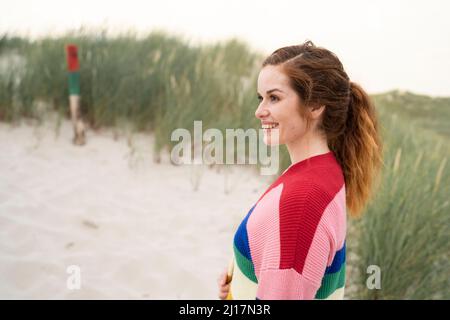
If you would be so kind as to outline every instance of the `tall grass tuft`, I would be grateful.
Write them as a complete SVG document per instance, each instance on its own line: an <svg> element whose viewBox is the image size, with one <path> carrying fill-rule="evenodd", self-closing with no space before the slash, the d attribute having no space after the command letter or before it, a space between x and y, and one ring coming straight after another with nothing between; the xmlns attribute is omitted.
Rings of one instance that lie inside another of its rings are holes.
<svg viewBox="0 0 450 320"><path fill-rule="evenodd" d="M25 63L21 70L17 84L14 88L9 74L15 74L11 69L1 73L0 119L8 121L12 119L11 108L13 92L17 97L13 115L32 117L44 116L36 110L35 101L43 101L63 117L68 117L68 88L64 47L69 43L75 43L79 48L81 95L81 105L83 116L93 129L108 126L119 126L130 122L135 130L153 132L155 136L155 146L157 153L171 145L170 134L176 128L193 129L193 120L202 120L204 129L211 127L222 129L229 128L251 128L258 124L253 114L256 103L256 75L263 56L254 52L244 43L235 39L204 45L192 45L187 41L160 31L139 37L132 32L111 36L104 30L88 30L84 29L56 38L45 38L32 41L23 40L25 45L14 47L15 52ZM5 38L1 43L6 50L13 51L13 42Z"/></svg>
<svg viewBox="0 0 450 320"><path fill-rule="evenodd" d="M352 262L357 271L354 275L356 289L350 298L375 299L450 299L450 220L449 199L450 173L444 170L450 147L440 136L434 136L415 123L400 121L392 116L392 109L380 106L381 121L386 148L382 187L361 219L353 222L351 228L352 232L349 236L349 250L357 253ZM371 264L381 267L381 289L369 289L366 284L369 275L366 270ZM436 149L436 141L441 141L441 147Z"/></svg>

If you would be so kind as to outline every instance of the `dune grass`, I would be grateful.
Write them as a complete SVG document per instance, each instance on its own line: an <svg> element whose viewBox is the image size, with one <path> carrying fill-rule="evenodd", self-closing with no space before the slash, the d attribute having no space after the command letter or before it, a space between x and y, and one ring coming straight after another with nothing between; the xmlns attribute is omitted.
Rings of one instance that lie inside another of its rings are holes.
<svg viewBox="0 0 450 320"><path fill-rule="evenodd" d="M352 298L370 299L450 299L450 222L449 197L450 175L448 170L449 144L441 135L422 127L416 122L402 117L387 105L379 104L379 110L386 149L385 154L382 184L378 192L360 220L351 221L351 232L349 236L349 251L357 253L351 264L357 269L352 280L357 288ZM381 270L381 290L367 288L366 283L369 276L367 269L369 265L378 265Z"/></svg>
<svg viewBox="0 0 450 320"><path fill-rule="evenodd" d="M246 44L235 39L207 45L195 46L178 37L170 36L162 32L154 32L145 37L138 37L132 32L108 38L106 32L69 33L61 38L44 38L32 42L25 39L18 41L7 36L1 37L1 55L6 62L0 77L0 120L13 121L22 117L40 117L35 105L35 101L44 101L54 110L63 115L68 115L68 87L64 46L69 43L76 43L79 49L81 94L81 104L83 117L93 129L108 126L118 126L128 121L135 130L154 132L158 151L170 145L170 134L176 128L193 129L193 120L202 120L204 128L211 126L219 129L232 128L247 128L257 125L253 115L256 98L255 80L260 56L250 50ZM20 65L8 63L14 54L25 62ZM12 73L21 80L14 83Z"/></svg>

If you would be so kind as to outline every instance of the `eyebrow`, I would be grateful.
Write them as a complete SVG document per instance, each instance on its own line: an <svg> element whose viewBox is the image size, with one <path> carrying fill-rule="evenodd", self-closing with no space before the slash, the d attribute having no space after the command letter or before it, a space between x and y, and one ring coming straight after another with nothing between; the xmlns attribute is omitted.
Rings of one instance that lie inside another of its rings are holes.
<svg viewBox="0 0 450 320"><path fill-rule="evenodd" d="M275 91L278 91L284 93L283 91L277 88L276 88L266 91L266 94L269 94ZM257 92L258 94L260 93L258 92Z"/></svg>

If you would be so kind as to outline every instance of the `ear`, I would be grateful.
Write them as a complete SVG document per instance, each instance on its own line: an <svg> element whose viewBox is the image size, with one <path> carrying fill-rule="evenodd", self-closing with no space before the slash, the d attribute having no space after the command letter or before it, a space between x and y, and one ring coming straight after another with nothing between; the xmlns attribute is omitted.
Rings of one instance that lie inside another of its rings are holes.
<svg viewBox="0 0 450 320"><path fill-rule="evenodd" d="M319 119L322 114L325 110L326 105L321 105L323 106L318 106L312 107L310 112L311 114L312 119Z"/></svg>

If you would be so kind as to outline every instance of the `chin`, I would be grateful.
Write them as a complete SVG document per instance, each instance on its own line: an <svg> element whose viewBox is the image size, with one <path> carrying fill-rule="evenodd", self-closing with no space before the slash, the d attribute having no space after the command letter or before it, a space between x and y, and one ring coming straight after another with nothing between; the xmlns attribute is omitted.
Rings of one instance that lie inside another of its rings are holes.
<svg viewBox="0 0 450 320"><path fill-rule="evenodd" d="M265 137L264 139L264 143L268 146L273 146L282 145L278 142L272 141L269 140L271 139L267 140Z"/></svg>
<svg viewBox="0 0 450 320"><path fill-rule="evenodd" d="M263 142L268 146L275 146L280 145L282 144L280 140L279 135L278 133L274 133L270 134L264 134Z"/></svg>

